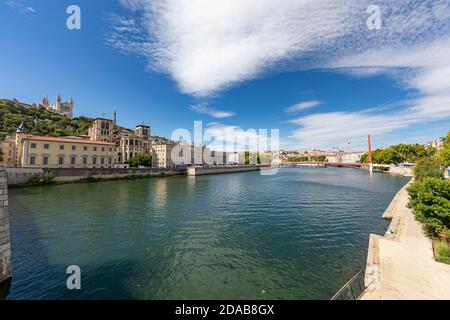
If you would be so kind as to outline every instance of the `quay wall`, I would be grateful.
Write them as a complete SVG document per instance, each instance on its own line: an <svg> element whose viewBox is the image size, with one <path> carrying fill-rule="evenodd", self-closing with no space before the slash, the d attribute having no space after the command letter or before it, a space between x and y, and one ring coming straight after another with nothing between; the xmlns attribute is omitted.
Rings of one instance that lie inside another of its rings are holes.
<svg viewBox="0 0 450 320"><path fill-rule="evenodd" d="M243 165L239 166L225 166L203 167L194 167L188 168L187 173L190 176L208 175L217 174L234 173L239 172L254 171L258 171L261 169L257 166L253 165Z"/></svg>
<svg viewBox="0 0 450 320"><path fill-rule="evenodd" d="M26 184L32 176L42 176L44 172L42 168L6 168L8 184L10 186Z"/></svg>
<svg viewBox="0 0 450 320"><path fill-rule="evenodd" d="M109 180L136 177L165 176L179 175L184 173L186 169L164 169L150 168L146 169L130 168L100 168L96 169L90 168L44 168L44 173L48 172L53 174L56 183L75 182L82 180L91 179Z"/></svg>
<svg viewBox="0 0 450 320"><path fill-rule="evenodd" d="M65 183L85 181L90 179L99 180L105 180L122 179L136 177L168 176L186 174L186 169L180 168L173 169L151 168L139 169L141 168L58 168L41 168L37 169L23 168L7 168L8 180L8 186L17 186L26 185L31 177L36 175L41 176L47 173L52 173L54 176L54 181L57 183Z"/></svg>
<svg viewBox="0 0 450 320"><path fill-rule="evenodd" d="M414 176L413 169L410 167L406 167L390 166L389 169L389 173L397 175L399 175L407 177L412 177Z"/></svg>
<svg viewBox="0 0 450 320"><path fill-rule="evenodd" d="M11 266L10 262L11 258L10 235L9 223L8 202L8 196L7 175L6 171L2 168L0 168L0 284L11 277Z"/></svg>

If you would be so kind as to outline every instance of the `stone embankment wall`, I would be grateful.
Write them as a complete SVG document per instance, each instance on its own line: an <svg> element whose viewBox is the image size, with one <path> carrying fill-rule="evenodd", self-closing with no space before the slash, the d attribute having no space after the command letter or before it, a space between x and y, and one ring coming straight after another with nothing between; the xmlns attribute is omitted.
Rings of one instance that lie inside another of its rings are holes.
<svg viewBox="0 0 450 320"><path fill-rule="evenodd" d="M77 182L89 179L105 179L103 180L121 179L133 177L168 176L175 175L186 174L186 169L163 169L151 168L147 169L129 168L99 168L95 169L87 168L43 168L39 169L19 168L7 168L8 176L8 186L15 186L26 185L31 177L35 175L39 175L41 176L46 173L53 173L56 183L62 183Z"/></svg>
<svg viewBox="0 0 450 320"><path fill-rule="evenodd" d="M8 179L8 185L17 185L26 184L32 176L38 175L41 176L43 175L43 169L39 168L6 168L7 175Z"/></svg>
<svg viewBox="0 0 450 320"><path fill-rule="evenodd" d="M186 169L155 169L157 168L149 169L125 168L110 168L96 169L70 168L68 169L44 169L44 172L51 172L55 178L55 182L74 182L87 179L117 179L133 177L167 176L184 174Z"/></svg>
<svg viewBox="0 0 450 320"><path fill-rule="evenodd" d="M7 176L6 171L0 167L0 283L10 278L11 276L11 272L10 259L11 255L10 240L9 221L8 204L8 197Z"/></svg>
<svg viewBox="0 0 450 320"><path fill-rule="evenodd" d="M390 166L389 169L389 173L393 174L400 175L408 177L412 177L414 176L413 169L410 167L406 167Z"/></svg>
<svg viewBox="0 0 450 320"><path fill-rule="evenodd" d="M188 168L187 173L190 176L207 175L216 174L233 173L238 172L253 171L257 171L261 169L257 166L253 165L244 165L240 166L224 166L202 167L194 167Z"/></svg>

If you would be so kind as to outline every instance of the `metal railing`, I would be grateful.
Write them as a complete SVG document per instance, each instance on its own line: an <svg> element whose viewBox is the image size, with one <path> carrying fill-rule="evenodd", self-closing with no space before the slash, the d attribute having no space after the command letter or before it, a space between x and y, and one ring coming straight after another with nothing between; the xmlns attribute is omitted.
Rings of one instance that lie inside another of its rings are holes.
<svg viewBox="0 0 450 320"><path fill-rule="evenodd" d="M346 283L330 300L357 300L361 296L365 289L365 281L364 283L365 274L364 270L361 270Z"/></svg>

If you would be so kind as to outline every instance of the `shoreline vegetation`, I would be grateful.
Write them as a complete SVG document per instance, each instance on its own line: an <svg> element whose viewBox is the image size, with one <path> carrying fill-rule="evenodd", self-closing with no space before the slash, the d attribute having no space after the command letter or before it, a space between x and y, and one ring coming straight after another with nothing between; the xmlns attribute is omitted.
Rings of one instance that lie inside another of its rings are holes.
<svg viewBox="0 0 450 320"><path fill-rule="evenodd" d="M450 264L450 180L445 178L444 171L450 167L450 132L442 140L443 144L442 148L434 154L430 156L422 158L416 162L414 169L415 180L407 190L410 198L408 205L412 210L417 220L423 224L427 234L433 241L436 260L445 263Z"/></svg>

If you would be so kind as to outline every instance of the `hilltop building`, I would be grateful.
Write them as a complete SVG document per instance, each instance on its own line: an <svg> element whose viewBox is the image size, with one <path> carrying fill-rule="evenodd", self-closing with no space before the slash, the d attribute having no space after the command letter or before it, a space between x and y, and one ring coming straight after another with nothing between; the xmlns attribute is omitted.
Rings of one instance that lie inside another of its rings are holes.
<svg viewBox="0 0 450 320"><path fill-rule="evenodd" d="M48 110L50 110L58 113L67 117L72 118L73 116L74 103L71 97L67 102L62 102L62 99L59 93L56 98L56 102L52 104L50 104L48 99L46 96L42 101L42 106Z"/></svg>

